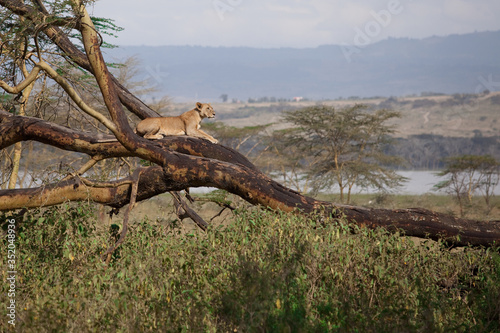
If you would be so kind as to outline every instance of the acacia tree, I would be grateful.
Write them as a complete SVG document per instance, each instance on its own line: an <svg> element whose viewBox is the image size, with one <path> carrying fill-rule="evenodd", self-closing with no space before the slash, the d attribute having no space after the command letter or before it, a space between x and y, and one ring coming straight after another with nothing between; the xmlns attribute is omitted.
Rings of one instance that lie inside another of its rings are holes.
<svg viewBox="0 0 500 333"><path fill-rule="evenodd" d="M286 155L288 159L296 163L301 162L302 168L312 182L313 190L329 189L337 185L340 192L340 200L344 203L344 194L347 190L347 203L349 203L353 186L372 187L380 190L398 186L405 179L383 165L398 164L402 162L400 158L384 154L383 150L384 146L390 143L390 134L394 133L394 128L386 122L401 115L397 112L385 110L378 110L374 112L367 112L365 105L357 105L339 110L332 106L321 105L285 112L284 120L292 124L292 128L283 132L280 139L276 141L279 146L279 150Z"/></svg>
<svg viewBox="0 0 500 333"><path fill-rule="evenodd" d="M500 227L477 221L461 220L450 216L417 209L398 210L368 209L323 202L302 195L275 182L257 170L255 166L235 150L200 139L183 136L165 138L161 140L147 140L134 133L127 117L131 113L140 118L159 115L126 89L110 72L101 52L102 37L84 6L92 1L73 0L63 1L49 1L33 0L29 5L19 0L0 0L2 20L1 38L2 62L24 63L27 71L23 79L17 75L1 78L0 87L7 93L19 97L30 84L49 84L62 90L78 111L91 118L95 125L90 131L69 122L63 122L57 117L44 117L43 113L26 116L15 114L4 108L0 112L0 149L6 149L20 142L33 140L55 148L80 154L74 171L61 169L58 178L42 186L16 189L0 190L0 211L54 205L68 201L89 200L116 208L128 205L123 224L122 236L126 230L128 213L135 203L162 193L180 191L190 187L207 186L223 189L239 196L251 203L286 211L323 212L325 224L331 218L345 217L352 222L371 227L384 226L393 230L404 229L408 235L443 237L457 244L480 244L491 245L500 240ZM91 170L104 160L131 157L151 162L152 166L132 168L130 175L117 179L92 179ZM71 81L67 74L67 65L94 81L104 102L102 111L84 98L78 81ZM199 227L207 227L202 222Z"/></svg>
<svg viewBox="0 0 500 333"><path fill-rule="evenodd" d="M282 183L297 190L302 193L306 193L310 192L310 179L304 169L304 156L298 153L299 148L294 145L287 144L287 138L290 131L294 130L290 128L279 130L274 131L269 135L265 137L266 148L263 152L265 164L263 167L268 174L272 174L275 179L279 178Z"/></svg>
<svg viewBox="0 0 500 333"><path fill-rule="evenodd" d="M461 217L464 215L464 206L466 202L471 203L474 193L478 191L482 193L488 208L490 209L491 204L490 200L494 190L499 181L499 168L500 164L492 156L486 155L482 156L476 155L463 155L446 158L444 161L446 166L444 170L437 175L447 178L435 185L435 189L443 190L453 195L459 204Z"/></svg>

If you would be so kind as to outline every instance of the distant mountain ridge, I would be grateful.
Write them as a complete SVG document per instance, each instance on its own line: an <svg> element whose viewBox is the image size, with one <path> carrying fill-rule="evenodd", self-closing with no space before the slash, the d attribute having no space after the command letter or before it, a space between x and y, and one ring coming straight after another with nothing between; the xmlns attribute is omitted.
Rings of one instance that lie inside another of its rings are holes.
<svg viewBox="0 0 500 333"><path fill-rule="evenodd" d="M363 47L348 60L339 45L330 45L301 49L287 48L265 49L242 47L160 46L125 46L106 51L106 61L122 60L127 57L136 56L141 62L140 73L136 79L149 79L159 90L158 95L167 95L178 100L218 100L222 94L227 94L230 100L234 98L244 100L266 96L287 99L297 96L313 99L332 99L341 97L400 96L424 92L455 93L472 93L487 90L493 91L500 90L500 31L426 38L421 40L404 38L391 38Z"/></svg>

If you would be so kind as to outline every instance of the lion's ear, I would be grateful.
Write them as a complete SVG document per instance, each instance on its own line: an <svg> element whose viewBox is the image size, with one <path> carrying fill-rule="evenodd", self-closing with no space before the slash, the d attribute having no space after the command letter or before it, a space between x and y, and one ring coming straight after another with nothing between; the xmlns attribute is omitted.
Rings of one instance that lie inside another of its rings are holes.
<svg viewBox="0 0 500 333"><path fill-rule="evenodd" d="M197 102L196 105L197 109L201 111L202 107L202 103L201 102Z"/></svg>

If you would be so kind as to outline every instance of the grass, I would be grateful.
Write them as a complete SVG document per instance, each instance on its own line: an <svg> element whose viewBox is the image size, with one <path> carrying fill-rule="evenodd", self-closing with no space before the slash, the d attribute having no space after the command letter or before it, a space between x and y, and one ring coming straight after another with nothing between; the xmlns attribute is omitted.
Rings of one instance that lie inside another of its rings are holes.
<svg viewBox="0 0 500 333"><path fill-rule="evenodd" d="M17 233L17 331L26 332L342 332L500 332L500 256L497 249L466 248L460 251L451 251L442 244L429 241L416 245L408 238L381 230L369 230L347 225L342 221L333 221L323 227L314 216L305 217L253 209L236 212L230 224L212 227L206 232L182 232L178 227L145 219L133 223L125 242L114 255L108 268L99 260L113 236L107 228L99 225L88 204L53 208L27 216ZM1 307L0 331L8 331L6 308ZM7 283L2 283L0 298L3 305L7 302ZM2 257L2 274L6 277L6 253ZM7 219L0 215L0 223Z"/></svg>

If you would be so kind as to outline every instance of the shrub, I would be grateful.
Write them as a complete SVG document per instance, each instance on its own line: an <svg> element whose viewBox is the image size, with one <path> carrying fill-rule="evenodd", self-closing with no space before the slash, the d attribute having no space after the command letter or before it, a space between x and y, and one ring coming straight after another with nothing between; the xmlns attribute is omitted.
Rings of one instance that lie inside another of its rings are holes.
<svg viewBox="0 0 500 333"><path fill-rule="evenodd" d="M325 226L313 215L308 217L257 210L238 212L230 225L209 228L206 233L186 233L175 227L146 220L133 224L124 243L107 268L102 264L99 254L105 250L109 241L109 229L98 227L87 205L50 210L28 217L18 235L18 330L25 332L63 331L68 332L113 331L128 332L156 331L175 332L258 332L388 332L392 331L417 332L490 332L500 329L500 258L495 249L466 249L452 252L441 243L427 241L417 245L411 239L379 229L371 230L350 225L342 221L329 221ZM2 284L0 300L5 304L7 284ZM6 320L1 320L0 330L7 331ZM7 311L3 306L1 313L4 319Z"/></svg>

